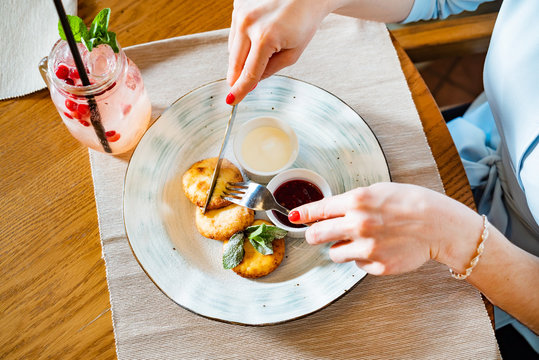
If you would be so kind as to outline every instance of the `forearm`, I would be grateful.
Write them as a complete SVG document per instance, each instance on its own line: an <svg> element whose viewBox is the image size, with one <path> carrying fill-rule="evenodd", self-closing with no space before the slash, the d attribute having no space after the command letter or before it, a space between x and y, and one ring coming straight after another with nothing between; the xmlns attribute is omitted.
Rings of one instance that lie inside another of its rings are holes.
<svg viewBox="0 0 539 360"><path fill-rule="evenodd" d="M509 242L498 230L491 228L490 234L485 245L485 249L477 266L468 278L469 282L477 288L494 304L512 315L535 332L539 334L539 258L528 253Z"/></svg>
<svg viewBox="0 0 539 360"><path fill-rule="evenodd" d="M513 244L497 229L490 225L489 234L484 244L484 251L475 268L466 280L484 294L492 303L512 315L535 332L539 334L539 258L524 251ZM459 273L463 273L477 248L479 237L456 239L451 248L441 251L437 260L444 263ZM465 215L466 219L461 221L462 226L471 226L479 231L478 226L479 217L474 214L473 218Z"/></svg>
<svg viewBox="0 0 539 360"><path fill-rule="evenodd" d="M342 15L388 23L393 22L399 22L405 19L410 12L414 3L414 0L327 0L329 12L333 12Z"/></svg>

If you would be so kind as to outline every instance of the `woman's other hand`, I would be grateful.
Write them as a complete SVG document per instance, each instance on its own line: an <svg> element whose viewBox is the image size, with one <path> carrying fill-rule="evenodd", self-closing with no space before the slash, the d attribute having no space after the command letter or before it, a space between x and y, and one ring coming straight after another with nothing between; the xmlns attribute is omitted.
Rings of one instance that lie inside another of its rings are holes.
<svg viewBox="0 0 539 360"><path fill-rule="evenodd" d="M328 198L296 208L288 218L295 223L313 223L306 231L306 241L313 245L331 242L336 242L329 250L329 257L336 263L355 261L357 265L369 273L377 275L395 274L414 270L430 259L444 263L459 272L463 271L475 252L482 230L482 220L479 215L464 205L446 196L428 189L413 185L390 183L379 183L368 187L358 188L343 194Z"/></svg>
<svg viewBox="0 0 539 360"><path fill-rule="evenodd" d="M227 81L231 88L230 93L226 98L228 104L236 104L244 98L257 84L260 80L268 77L283 68L295 63L315 33L320 23L329 12L328 0L235 0L228 45L229 55L229 63L227 77Z"/></svg>

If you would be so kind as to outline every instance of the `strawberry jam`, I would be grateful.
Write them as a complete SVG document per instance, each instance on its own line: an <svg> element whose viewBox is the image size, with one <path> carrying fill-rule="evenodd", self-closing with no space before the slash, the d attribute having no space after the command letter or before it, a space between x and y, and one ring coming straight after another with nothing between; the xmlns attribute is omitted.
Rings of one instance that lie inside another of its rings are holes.
<svg viewBox="0 0 539 360"><path fill-rule="evenodd" d="M273 195L279 204L290 210L299 206L316 201L320 200L324 197L320 189L315 185L308 181L302 180L291 180L282 184L274 191ZM277 217L281 223L290 227L298 228L305 227L305 225L291 223L286 216L277 211L273 211L273 215Z"/></svg>

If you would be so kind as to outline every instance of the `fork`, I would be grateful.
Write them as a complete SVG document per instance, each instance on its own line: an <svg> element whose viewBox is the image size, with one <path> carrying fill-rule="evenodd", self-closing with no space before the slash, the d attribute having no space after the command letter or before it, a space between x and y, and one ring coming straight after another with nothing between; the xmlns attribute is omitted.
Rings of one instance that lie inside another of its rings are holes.
<svg viewBox="0 0 539 360"><path fill-rule="evenodd" d="M247 182L228 183L225 190L221 196L224 199L238 205L246 207L253 210L275 210L287 216L288 216L289 210L280 205L275 199L272 193L264 186L251 181L245 181Z"/></svg>

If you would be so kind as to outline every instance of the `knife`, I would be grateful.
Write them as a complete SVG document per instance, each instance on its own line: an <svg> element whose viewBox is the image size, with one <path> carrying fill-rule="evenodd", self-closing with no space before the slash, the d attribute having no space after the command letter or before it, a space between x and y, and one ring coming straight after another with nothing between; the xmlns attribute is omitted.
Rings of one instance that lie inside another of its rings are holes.
<svg viewBox="0 0 539 360"><path fill-rule="evenodd" d="M215 188L217 179L219 175L220 168L222 163L223 151L228 141L230 133L236 114L237 105L233 105L226 129L224 137L219 153L217 163L212 176L210 187L207 194L207 198L205 204L201 213L205 214L208 205L211 199L211 197Z"/></svg>

